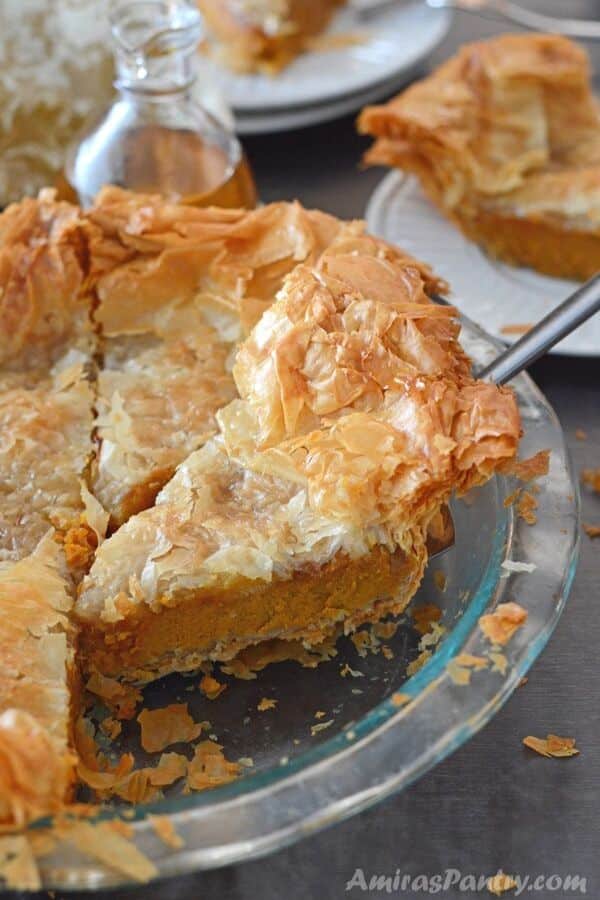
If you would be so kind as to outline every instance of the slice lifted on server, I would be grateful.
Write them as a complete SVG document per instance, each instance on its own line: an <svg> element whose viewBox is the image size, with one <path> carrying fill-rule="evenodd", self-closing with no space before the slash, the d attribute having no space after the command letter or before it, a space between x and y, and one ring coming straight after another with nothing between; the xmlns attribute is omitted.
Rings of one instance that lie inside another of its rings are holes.
<svg viewBox="0 0 600 900"><path fill-rule="evenodd" d="M565 38L552 34L506 35L462 47L457 55L383 106L366 107L359 118L359 129L377 139L365 157L368 163L394 166L417 175L430 199L469 237L506 262L530 267L551 275L585 280L600 270L600 119L597 101L592 92L590 67L584 50Z"/></svg>
<svg viewBox="0 0 600 900"><path fill-rule="evenodd" d="M207 659L229 659L246 646L275 638L317 644L341 625L347 630L405 607L417 589L427 560L427 528L449 497L489 478L497 467L516 453L520 419L512 392L474 380L459 342L455 310L430 302L425 289L441 288L428 269L391 247L363 235L360 226L348 224L314 266L297 266L238 352L233 372L240 396L218 414L221 433L184 462L151 509L133 517L101 546L77 602L84 666L111 676L143 683L171 671L191 670Z"/></svg>

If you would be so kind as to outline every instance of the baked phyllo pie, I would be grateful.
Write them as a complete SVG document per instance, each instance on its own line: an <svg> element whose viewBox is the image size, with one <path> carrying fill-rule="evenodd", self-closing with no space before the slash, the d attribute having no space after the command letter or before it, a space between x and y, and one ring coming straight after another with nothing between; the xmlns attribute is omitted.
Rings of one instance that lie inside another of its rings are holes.
<svg viewBox="0 0 600 900"><path fill-rule="evenodd" d="M385 105L365 108L359 118L359 130L377 139L365 157L368 163L394 166L417 175L431 200L471 239L482 245L490 254L515 265L524 265L555 276L585 280L600 270L600 123L598 103L592 94L590 68L584 50L569 40L551 34L507 35L463 47L456 56Z"/></svg>
<svg viewBox="0 0 600 900"><path fill-rule="evenodd" d="M327 25L335 9L344 4L345 0L196 0L208 27L209 36L217 42L220 57L232 70L244 72L258 71L275 74L306 48L309 39L323 30Z"/></svg>
<svg viewBox="0 0 600 900"><path fill-rule="evenodd" d="M386 244L364 235L359 224L346 225L314 265L297 265L238 351L233 372L240 396L217 414L220 432L182 463L151 509L134 516L101 545L76 602L83 667L113 677L143 683L170 672L192 670L206 660L229 660L245 647L276 638L316 646L341 627L346 631L404 608L418 588L427 560L427 532L454 491L460 493L487 479L516 452L520 419L512 392L475 380L458 340L456 310L430 301L427 292L444 289L427 268Z"/></svg>
<svg viewBox="0 0 600 900"><path fill-rule="evenodd" d="M286 273L300 261L316 260L340 228L337 220L322 213L305 211L297 204L273 204L252 212L188 208L110 188L102 192L88 218L89 247L94 267L96 306L94 318L100 329L101 369L97 377L96 428L99 449L91 468L92 491L109 513L114 528L133 514L152 505L158 492L171 477L179 464L218 430L214 413L237 395L231 371L233 347L272 301Z"/></svg>
<svg viewBox="0 0 600 900"><path fill-rule="evenodd" d="M75 756L71 749L73 716L76 710L77 683L74 658L74 630L69 618L72 603L61 550L50 535L40 542L33 554L16 563L0 563L0 826L23 826L33 819L57 811L71 795L74 784Z"/></svg>
<svg viewBox="0 0 600 900"><path fill-rule="evenodd" d="M227 660L272 638L321 649L340 633L403 610L419 586L428 557L428 542L451 495L484 481L515 454L519 435L517 404L510 390L477 381L459 343L456 310L429 299L446 288L426 266L364 233L362 226L283 202L250 212L191 208L108 188L88 213L54 201L50 193L11 208L0 217L0 695L0 827L17 828L68 803L75 777L71 729L81 706L76 673L84 669L90 685L148 682L170 672L192 670L209 660ZM78 731L83 756L87 736Z"/></svg>

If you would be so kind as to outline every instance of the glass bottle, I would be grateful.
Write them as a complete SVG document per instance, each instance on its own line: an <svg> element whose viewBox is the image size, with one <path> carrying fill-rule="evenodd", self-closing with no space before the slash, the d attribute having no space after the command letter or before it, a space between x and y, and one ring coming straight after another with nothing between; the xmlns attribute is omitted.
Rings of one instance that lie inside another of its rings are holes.
<svg viewBox="0 0 600 900"><path fill-rule="evenodd" d="M184 0L131 0L118 5L110 17L117 77L115 85L119 93L114 103L78 140L68 151L64 177L59 185L59 193L89 207L102 185L112 184L140 192L161 193L171 200L199 206L254 207L257 201L255 185L249 167L237 138L196 100L192 91L196 78L196 59L203 22L196 7Z"/></svg>

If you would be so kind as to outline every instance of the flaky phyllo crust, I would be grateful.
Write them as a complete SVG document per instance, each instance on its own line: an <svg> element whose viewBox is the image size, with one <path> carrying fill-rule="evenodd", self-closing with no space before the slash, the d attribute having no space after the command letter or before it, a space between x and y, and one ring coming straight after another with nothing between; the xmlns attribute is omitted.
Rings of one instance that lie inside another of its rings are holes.
<svg viewBox="0 0 600 900"><path fill-rule="evenodd" d="M568 274L586 278L598 269L600 249L590 241L595 236L600 243L600 122L598 104L592 93L590 67L584 51L573 42L554 35L507 35L462 47L458 54L429 75L383 106L368 107L360 114L359 129L377 138L366 157L368 163L394 166L416 174L433 201L471 236L498 254L559 275L563 266ZM544 241L554 254L553 231L564 232L573 244L563 245L562 261L545 259L538 246L532 246L537 234L524 226L538 226L537 243ZM494 229L502 229L502 220L518 220L518 240L525 243L520 260L518 243L493 238Z"/></svg>
<svg viewBox="0 0 600 900"><path fill-rule="evenodd" d="M516 452L520 423L512 392L475 381L459 341L455 309L432 302L426 294L446 290L426 266L364 233L363 226L281 202L252 212L194 209L107 188L89 213L55 202L50 194L8 209L0 219L0 322L0 501L0 641L6 649L0 662L0 820L19 824L54 809L69 792L73 766L70 743L76 670L144 683L167 672L191 670L207 659L229 659L248 646L273 638L314 646L330 635L402 609L417 590L427 559L426 532L450 494L483 481ZM30 773L43 766L49 777L34 783ZM20 758L15 750L25 740L29 746Z"/></svg>
<svg viewBox="0 0 600 900"><path fill-rule="evenodd" d="M230 367L233 347L270 304L286 273L299 262L315 260L339 229L338 221L322 213L305 211L297 204L274 204L253 212L183 207L149 198L135 200L124 191L106 190L86 221L97 306L94 318L100 330L101 370L98 377L96 426L101 448L93 460L91 477L94 493L109 512L114 526L150 504L183 459L216 432L215 412L236 395Z"/></svg>

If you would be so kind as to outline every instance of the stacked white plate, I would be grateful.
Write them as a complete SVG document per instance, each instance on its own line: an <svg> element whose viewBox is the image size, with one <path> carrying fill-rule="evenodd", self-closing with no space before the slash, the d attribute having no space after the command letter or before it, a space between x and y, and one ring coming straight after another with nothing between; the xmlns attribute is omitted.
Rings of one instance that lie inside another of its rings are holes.
<svg viewBox="0 0 600 900"><path fill-rule="evenodd" d="M301 55L275 77L257 74L237 75L208 59L202 61L206 79L215 80L234 113L237 132L242 135L258 134L299 128L338 118L390 94L408 80L447 34L452 19L449 11L431 9L418 0L407 2L400 1L395 5L387 6L364 16L350 4L335 16L328 33L358 37L356 41L339 40L337 48L310 51Z"/></svg>

